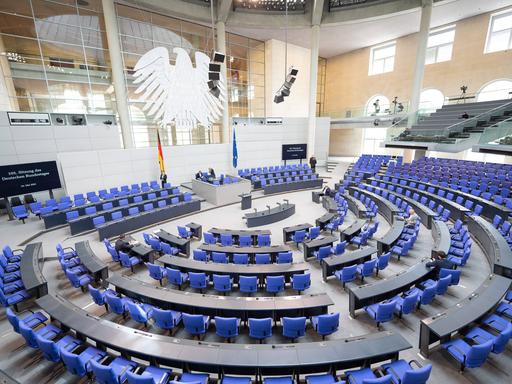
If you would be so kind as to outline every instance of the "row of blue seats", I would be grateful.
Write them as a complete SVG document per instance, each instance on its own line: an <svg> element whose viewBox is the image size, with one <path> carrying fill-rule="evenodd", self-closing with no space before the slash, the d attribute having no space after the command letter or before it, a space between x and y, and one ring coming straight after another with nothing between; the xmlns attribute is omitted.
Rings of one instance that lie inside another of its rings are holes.
<svg viewBox="0 0 512 384"><path fill-rule="evenodd" d="M197 261L205 262L214 261L212 262L224 263L233 262L234 264L238 264L242 265L249 264L250 261L248 253L234 253L231 260L229 260L226 254L222 253L214 252L210 255L206 251L198 249L193 249L193 259ZM293 263L293 255L291 251L285 252L278 252L276 259L276 263L280 264L289 263ZM272 260L271 259L270 254L261 253L263 254L255 254L255 260L254 260L256 264L270 264Z"/></svg>
<svg viewBox="0 0 512 384"><path fill-rule="evenodd" d="M89 274L87 269L82 263L76 252L72 247L68 247L64 248L61 244L57 244L56 248L57 252L58 260L64 273L73 287L80 288L83 292L86 286L93 281L93 277Z"/></svg>
<svg viewBox="0 0 512 384"><path fill-rule="evenodd" d="M291 177L281 178L261 179L260 181L262 189L263 188L268 185L275 185L284 184L303 181L311 180L315 180L319 177L315 174L310 174L312 175L307 175Z"/></svg>
<svg viewBox="0 0 512 384"><path fill-rule="evenodd" d="M460 372L467 368L474 368L482 366L486 361L491 352L495 354L499 354L504 352L512 335L512 306L510 303L512 300L512 291L508 291L504 301L500 303L493 313L478 321L474 327L465 330L456 338L441 344L444 349L460 364Z"/></svg>
<svg viewBox="0 0 512 384"><path fill-rule="evenodd" d="M177 269L166 267L165 268L155 264L146 263L151 277L156 280L162 285L162 280L166 277L169 283L182 289L187 282L189 287L194 289L198 289L202 292L209 287L210 278L205 272L182 272ZM265 291L274 295L285 290L286 286L286 281L284 275L266 276L264 285ZM212 283L213 289L224 294L231 291L233 287L233 279L228 275L224 275L212 274ZM258 291L259 284L257 276L246 276L240 275L237 284L240 292L249 293L254 293ZM293 274L291 281L291 288L299 293L310 288L311 284L311 274L309 272L301 274Z"/></svg>
<svg viewBox="0 0 512 384"><path fill-rule="evenodd" d="M4 246L2 253L0 256L0 304L5 307L12 306L10 305L17 306L17 304L29 298L30 294L26 291L22 280L21 279L20 263L23 255L23 250L19 249L12 250L9 246Z"/></svg>
<svg viewBox="0 0 512 384"><path fill-rule="evenodd" d="M133 256L121 251L118 252L112 244L106 239L104 239L104 243L106 247L108 252L111 256L113 262L119 263L122 267L126 268L130 268L131 271L134 272L134 267L142 262L140 258L136 256ZM172 255L179 253L177 249L170 246L169 244L162 242L160 252Z"/></svg>
<svg viewBox="0 0 512 384"><path fill-rule="evenodd" d="M374 272L377 277L379 272L380 271L386 269L389 264L389 261L391 256L391 252L387 252L373 259L371 259L360 264L355 264L350 266L344 267L342 269L335 271L335 275L337 279L341 282L343 287L345 287L345 284L356 280L357 276L361 277L361 281L364 281L364 278L371 276Z"/></svg>
<svg viewBox="0 0 512 384"><path fill-rule="evenodd" d="M310 169L306 169L308 170L289 171L279 172L275 172L266 174L262 174L254 175L250 176L250 180L253 182L260 180L268 180L273 178L288 177L294 177L299 176L310 175L314 172Z"/></svg>
<svg viewBox="0 0 512 384"><path fill-rule="evenodd" d="M460 278L460 270L441 269L438 280L430 279L418 284L414 287L394 297L375 304L370 305L365 308L366 313L375 321L378 328L381 323L392 321L395 314L400 318L406 314L412 313L415 309L419 309L421 305L427 305L432 302L436 295L444 295L450 285L458 285Z"/></svg>
<svg viewBox="0 0 512 384"><path fill-rule="evenodd" d="M208 333L211 318L207 315L182 313L178 311L161 309L155 306L137 302L130 298L124 297L109 289L102 291L90 286L89 291L95 303L101 306L105 306L107 310L124 317L128 313L133 320L147 327L149 320L153 319L156 327L166 330L173 331L182 321L186 331L194 336L200 336ZM241 322L241 318L215 316L216 334L228 341L238 336ZM262 341L272 336L273 318L248 318L249 337ZM315 316L311 318L311 323L318 334L324 337L337 331L339 326L339 313ZM283 317L281 320L283 336L293 340L305 335L306 323L306 317Z"/></svg>
<svg viewBox="0 0 512 384"><path fill-rule="evenodd" d="M376 216L378 211L378 207L376 203L371 199L367 196L361 194L361 196L358 191L354 191L354 197L363 203L366 209L366 217L371 218L375 217Z"/></svg>
<svg viewBox="0 0 512 384"><path fill-rule="evenodd" d="M289 165L283 165L269 166L249 168L239 169L238 171L238 175L243 177L253 175L271 173L276 172L293 171L302 170L306 170L310 169L309 164L293 164Z"/></svg>
<svg viewBox="0 0 512 384"><path fill-rule="evenodd" d="M231 246L235 244L234 238L232 234L226 233L221 233L218 237L209 232L203 232L203 242L206 244L215 244L219 242L224 246ZM238 240L236 244L242 247L248 247L253 245L253 239L251 235L241 235L236 237ZM259 234L257 237L257 245L261 247L267 246L271 246L271 238L269 234Z"/></svg>

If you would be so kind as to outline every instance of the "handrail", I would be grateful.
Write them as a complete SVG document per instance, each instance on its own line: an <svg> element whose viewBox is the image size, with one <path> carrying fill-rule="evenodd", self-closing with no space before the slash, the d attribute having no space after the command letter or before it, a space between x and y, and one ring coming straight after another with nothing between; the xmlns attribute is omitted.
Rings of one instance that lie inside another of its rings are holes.
<svg viewBox="0 0 512 384"><path fill-rule="evenodd" d="M478 123L478 119L484 115L494 112L500 109L505 108L512 105L512 100L511 102L503 104L499 106L487 111L468 119L464 119L463 121L456 123L444 128L443 130L445 134L449 135L451 132L453 127L455 127L459 125L463 125L471 121L472 121L476 120Z"/></svg>

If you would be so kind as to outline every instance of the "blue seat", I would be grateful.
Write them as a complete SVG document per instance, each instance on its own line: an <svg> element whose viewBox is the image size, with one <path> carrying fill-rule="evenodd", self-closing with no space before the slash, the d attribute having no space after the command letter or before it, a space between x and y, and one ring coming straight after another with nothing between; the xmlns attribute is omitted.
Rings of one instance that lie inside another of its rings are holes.
<svg viewBox="0 0 512 384"><path fill-rule="evenodd" d="M232 287L232 278L228 275L221 275L213 274L213 286L215 290L224 293L231 291Z"/></svg>
<svg viewBox="0 0 512 384"><path fill-rule="evenodd" d="M335 271L335 276L342 282L342 286L345 287L346 282L350 282L355 280L357 275L357 265L354 265L350 266L344 267L340 270Z"/></svg>
<svg viewBox="0 0 512 384"><path fill-rule="evenodd" d="M376 270L376 274L377 276L380 270L384 270L388 266L390 257L391 257L391 252L387 252L387 253L381 255L377 257L377 263L375 268Z"/></svg>
<svg viewBox="0 0 512 384"><path fill-rule="evenodd" d="M259 234L257 238L258 246L262 247L271 245L271 240L270 235L266 234Z"/></svg>
<svg viewBox="0 0 512 384"><path fill-rule="evenodd" d="M249 334L250 338L258 339L261 344L263 340L272 336L272 318L263 318L259 319L253 318L248 318Z"/></svg>
<svg viewBox="0 0 512 384"><path fill-rule="evenodd" d="M391 384L392 379L391 375L387 375L380 377L375 374L370 368L363 368L358 370L353 370L345 372L347 376L349 383L354 384Z"/></svg>
<svg viewBox="0 0 512 384"><path fill-rule="evenodd" d="M313 253L315 257L318 261L320 261L325 258L330 256L331 252L331 246L327 245L328 246L323 246L318 249L318 251L314 251Z"/></svg>
<svg viewBox="0 0 512 384"><path fill-rule="evenodd" d="M160 252L161 250L161 241L157 238L153 236L149 236L147 239L148 245L155 251Z"/></svg>
<svg viewBox="0 0 512 384"><path fill-rule="evenodd" d="M233 239L231 234L220 234L220 237L221 245L225 246L229 246L233 245Z"/></svg>
<svg viewBox="0 0 512 384"><path fill-rule="evenodd" d="M166 267L166 273L169 284L170 284L178 286L181 291L181 289L182 285L186 283L188 281L189 277L187 273L179 271L178 269L174 269L172 268Z"/></svg>
<svg viewBox="0 0 512 384"><path fill-rule="evenodd" d="M277 255L277 264L283 264L292 263L293 261L293 254L290 250L289 252L279 252Z"/></svg>
<svg viewBox="0 0 512 384"><path fill-rule="evenodd" d="M222 263L224 264L228 263L228 259L226 253L222 252L212 252L212 261L216 263Z"/></svg>
<svg viewBox="0 0 512 384"><path fill-rule="evenodd" d="M91 368L94 374L96 381L100 384L117 384L122 383L126 381L126 374L128 371L132 371L137 367L137 363L122 357L115 357L107 366L95 360L91 360Z"/></svg>
<svg viewBox="0 0 512 384"><path fill-rule="evenodd" d="M88 291L94 302L96 304L100 306L104 306L108 311L108 308L105 297L106 295L106 291L103 292L89 284L88 287Z"/></svg>
<svg viewBox="0 0 512 384"><path fill-rule="evenodd" d="M217 240L214 235L208 232L204 232L203 235L204 243L207 244L216 244Z"/></svg>
<svg viewBox="0 0 512 384"><path fill-rule="evenodd" d="M439 278L441 279L447 276L450 276L451 278L449 285L458 285L459 281L460 281L461 271L457 270L441 268L439 272Z"/></svg>
<svg viewBox="0 0 512 384"><path fill-rule="evenodd" d="M331 253L335 254L336 255L340 255L344 253L346 248L347 242L348 241L343 241L338 243L331 249Z"/></svg>
<svg viewBox="0 0 512 384"><path fill-rule="evenodd" d="M249 293L253 293L257 291L257 289L258 281L256 276L246 276L240 275L238 284L241 292Z"/></svg>
<svg viewBox="0 0 512 384"><path fill-rule="evenodd" d="M325 339L325 336L329 335L337 331L339 327L339 319L340 313L333 313L331 314L327 314L315 316L312 317L311 320L313 327L318 334L322 336L323 339Z"/></svg>
<svg viewBox="0 0 512 384"><path fill-rule="evenodd" d="M333 384L337 383L341 384L345 384L345 381L337 381L334 375L329 373L330 374L309 375L305 376L306 384Z"/></svg>
<svg viewBox="0 0 512 384"><path fill-rule="evenodd" d="M171 255L175 255L179 254L180 250L179 249L172 246L168 243L164 242L160 242L160 251L164 253L165 254Z"/></svg>
<svg viewBox="0 0 512 384"><path fill-rule="evenodd" d="M79 288L83 291L85 291L85 286L86 286L93 281L93 279L91 275L87 274L79 274L79 272L75 273L72 269L66 269L65 273L73 287L75 288Z"/></svg>
<svg viewBox="0 0 512 384"><path fill-rule="evenodd" d="M128 384L155 384L166 383L170 380L170 376L173 370L151 366L147 366L143 372L127 371L127 378Z"/></svg>
<svg viewBox="0 0 512 384"><path fill-rule="evenodd" d="M292 237L292 241L296 244L297 248L300 243L303 243L306 238L306 232L305 230L295 231Z"/></svg>
<svg viewBox="0 0 512 384"><path fill-rule="evenodd" d="M403 314L408 314L414 311L417 305L419 298L419 290L413 290L410 292L406 292L403 296L401 295L395 297L396 301L395 312L401 319Z"/></svg>
<svg viewBox="0 0 512 384"><path fill-rule="evenodd" d="M427 305L431 303L435 297L436 296L437 288L437 284L434 284L436 285L426 287L422 290L419 289L419 295L418 308L420 308L422 304L423 305Z"/></svg>
<svg viewBox="0 0 512 384"><path fill-rule="evenodd" d="M283 291L285 286L285 279L283 275L278 275L276 276L267 276L266 279L266 291L274 294L274 296L279 292Z"/></svg>
<svg viewBox="0 0 512 384"><path fill-rule="evenodd" d="M373 304L369 306L365 307L365 310L372 319L377 323L377 327L379 327L380 323L387 322L392 320L396 304L396 299L392 299L379 303Z"/></svg>
<svg viewBox="0 0 512 384"><path fill-rule="evenodd" d="M250 377L241 377L227 376L223 376L222 380L221 380L220 384L251 384L252 380L252 378Z"/></svg>
<svg viewBox="0 0 512 384"><path fill-rule="evenodd" d="M280 319L283 326L283 336L290 338L294 342L297 338L305 335L306 317L284 317Z"/></svg>
<svg viewBox="0 0 512 384"><path fill-rule="evenodd" d="M121 211L116 211L111 213L111 218L113 221L117 221L122 219L123 217L123 212Z"/></svg>
<svg viewBox="0 0 512 384"><path fill-rule="evenodd" d="M208 256L205 250L195 249L193 251L193 259L197 261L207 262L208 260Z"/></svg>
<svg viewBox="0 0 512 384"><path fill-rule="evenodd" d="M313 227L309 228L309 232L307 237L310 239L314 239L320 235L320 227L318 226Z"/></svg>
<svg viewBox="0 0 512 384"><path fill-rule="evenodd" d="M208 279L205 273L199 272L200 273L193 272L189 272L189 276L190 286L191 288L200 289L201 292L205 289L207 285Z"/></svg>
<svg viewBox="0 0 512 384"><path fill-rule="evenodd" d="M493 347L492 352L496 354L502 353L506 349L508 341L509 341L512 335L512 323L508 323L505 329L501 331L496 335L480 327L475 327L468 331L464 336L465 339L471 339L474 343L478 344L482 344L492 340Z"/></svg>
<svg viewBox="0 0 512 384"><path fill-rule="evenodd" d="M151 315L153 310L153 306L146 304L140 303L136 303L132 301L126 301L126 308L129 313L131 318L135 321L142 324L147 328L147 323Z"/></svg>
<svg viewBox="0 0 512 384"><path fill-rule="evenodd" d="M128 210L128 215L131 216L137 216L139 214L139 210L138 207L130 207Z"/></svg>
<svg viewBox="0 0 512 384"><path fill-rule="evenodd" d="M19 323L22 322L27 326L31 328L35 328L42 324L44 324L48 319L44 314L40 312L36 312L27 316L23 318L19 318L12 310L11 308L6 308L6 314L9 322L16 333L20 333L19 327Z"/></svg>
<svg viewBox="0 0 512 384"><path fill-rule="evenodd" d="M66 217L66 221L70 221L79 217L79 212L77 211L69 211L65 213Z"/></svg>
<svg viewBox="0 0 512 384"><path fill-rule="evenodd" d="M105 295L105 299L110 311L122 316L125 317L126 307L126 303L133 300L127 298L118 296L115 292L108 290Z"/></svg>
<svg viewBox="0 0 512 384"><path fill-rule="evenodd" d="M164 278L166 274L166 272L165 268L164 268L159 265L148 262L144 264L148 267L150 277L158 281L162 287L163 284L162 281Z"/></svg>
<svg viewBox="0 0 512 384"><path fill-rule="evenodd" d="M465 368L475 368L483 365L492 349L494 343L490 340L481 344L470 345L461 339L455 339L441 344L454 359L460 363L460 371L464 371Z"/></svg>
<svg viewBox="0 0 512 384"><path fill-rule="evenodd" d="M239 333L239 329L240 319L235 317L222 317L216 316L215 318L216 334L221 337L225 338L229 343L233 337L237 337Z"/></svg>
<svg viewBox="0 0 512 384"><path fill-rule="evenodd" d="M357 272L360 276L362 281L364 281L364 278L372 275L375 268L377 264L377 260L376 258L367 261L362 264L357 265Z"/></svg>
<svg viewBox="0 0 512 384"><path fill-rule="evenodd" d="M67 351L71 351L83 343L72 336L68 335L61 338L55 342L40 335L36 334L35 336L38 347L41 351L46 360L57 363L61 361L61 356L60 349L64 347Z"/></svg>
<svg viewBox="0 0 512 384"><path fill-rule="evenodd" d="M90 206L92 207L86 207L84 213L85 211L85 215L89 215L94 214L98 211L97 210L95 206Z"/></svg>
<svg viewBox="0 0 512 384"><path fill-rule="evenodd" d="M272 377L268 378L264 378L263 383L264 384L293 384L294 382L293 378L291 377Z"/></svg>
<svg viewBox="0 0 512 384"><path fill-rule="evenodd" d="M27 345L35 349L39 348L38 343L37 345L36 334L46 339L54 339L58 335L64 331L52 324L45 325L40 328L34 329L29 326L21 320L18 324L20 333L25 340Z"/></svg>
<svg viewBox="0 0 512 384"><path fill-rule="evenodd" d="M248 254L244 253L243 254L239 253L234 253L233 256L233 260L234 264L241 264L243 265L248 264L249 258L248 259Z"/></svg>
<svg viewBox="0 0 512 384"><path fill-rule="evenodd" d="M65 348L61 346L60 351L61 357L67 370L72 374L80 377L84 376L92 370L91 361L101 361L107 354L107 353L96 348L92 347L88 347L82 351L77 354L71 351L69 351Z"/></svg>
<svg viewBox="0 0 512 384"><path fill-rule="evenodd" d="M253 245L253 241L251 236L249 235L240 235L239 238L239 243L240 247L246 247L251 246Z"/></svg>
<svg viewBox="0 0 512 384"><path fill-rule="evenodd" d="M209 378L207 374L193 373L183 373L180 378L178 382L185 382L193 384L207 384Z"/></svg>
<svg viewBox="0 0 512 384"><path fill-rule="evenodd" d="M172 330L178 326L182 319L182 313L177 311L171 310L167 310L154 307L150 317L154 320L154 323L157 327L162 329L169 330L172 335Z"/></svg>
<svg viewBox="0 0 512 384"><path fill-rule="evenodd" d="M29 217L27 216L29 215L24 205L18 205L20 206L15 206L11 207L12 212L15 217L19 220L20 220L24 223L25 223L25 219Z"/></svg>
<svg viewBox="0 0 512 384"><path fill-rule="evenodd" d="M187 228L182 226L177 226L178 234L181 238L183 238L187 239L191 237L193 233L192 231L187 230Z"/></svg>
<svg viewBox="0 0 512 384"><path fill-rule="evenodd" d="M270 264L271 262L271 258L270 254L266 253L262 253L260 254L256 254L255 257L255 263L258 264Z"/></svg>
<svg viewBox="0 0 512 384"><path fill-rule="evenodd" d="M209 326L210 318L209 316L198 315L192 314L183 313L182 317L185 329L185 330L193 335L199 335L205 334Z"/></svg>
<svg viewBox="0 0 512 384"><path fill-rule="evenodd" d="M391 375L393 384L427 384L432 368L432 364L427 364L424 366L419 365L417 361L413 360L408 363L407 361L401 359L382 365L382 368L386 374ZM416 369L411 365L414 363L417 367Z"/></svg>
<svg viewBox="0 0 512 384"><path fill-rule="evenodd" d="M130 268L133 273L134 271L134 266L139 264L141 262L140 259L135 256L131 256L121 251L119 252L118 252L122 266L126 268Z"/></svg>
<svg viewBox="0 0 512 384"><path fill-rule="evenodd" d="M303 291L311 287L311 275L308 271L304 273L300 274L294 274L292 277L292 288L298 292L299 294Z"/></svg>

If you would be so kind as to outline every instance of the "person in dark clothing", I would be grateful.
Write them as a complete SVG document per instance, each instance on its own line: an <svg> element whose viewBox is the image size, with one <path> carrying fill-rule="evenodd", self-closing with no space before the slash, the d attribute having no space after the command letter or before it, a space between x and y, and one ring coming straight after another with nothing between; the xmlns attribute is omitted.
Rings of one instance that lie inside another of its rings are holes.
<svg viewBox="0 0 512 384"><path fill-rule="evenodd" d="M332 192L329 186L325 186L322 191L322 193L326 196L333 197L331 196Z"/></svg>
<svg viewBox="0 0 512 384"><path fill-rule="evenodd" d="M316 172L316 167L317 161L315 157L316 156L311 156L310 160L309 158L309 163L311 168L313 172Z"/></svg>
<svg viewBox="0 0 512 384"><path fill-rule="evenodd" d="M213 168L209 168L209 177L213 179L217 178L216 177L216 176L215 172Z"/></svg>
<svg viewBox="0 0 512 384"><path fill-rule="evenodd" d="M454 269L455 265L445 257L448 256L443 252L439 252L432 257L432 260L426 263L426 267L429 268L433 268L434 271L435 269L436 278L440 277L439 276L439 273L441 269Z"/></svg>
<svg viewBox="0 0 512 384"><path fill-rule="evenodd" d="M167 182L167 176L165 172L163 171L162 170L160 177L162 189L164 188L164 186Z"/></svg>
<svg viewBox="0 0 512 384"><path fill-rule="evenodd" d="M118 252L122 251L120 252L128 253L130 252L133 246L128 242L126 240L126 236L123 234L121 234L118 239L115 243L115 250Z"/></svg>
<svg viewBox="0 0 512 384"><path fill-rule="evenodd" d="M202 171L199 170L195 175L195 179L198 180L203 180L203 176Z"/></svg>
<svg viewBox="0 0 512 384"><path fill-rule="evenodd" d="M467 119L469 118L469 114L466 112L464 112L461 116L462 119Z"/></svg>

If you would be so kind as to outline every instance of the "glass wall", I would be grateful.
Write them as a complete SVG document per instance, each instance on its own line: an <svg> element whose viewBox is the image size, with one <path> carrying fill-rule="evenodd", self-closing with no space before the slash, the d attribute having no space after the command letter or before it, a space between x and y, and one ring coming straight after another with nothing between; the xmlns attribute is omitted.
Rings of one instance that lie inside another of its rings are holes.
<svg viewBox="0 0 512 384"><path fill-rule="evenodd" d="M140 95L135 94L137 86L133 84L133 68L141 56L151 49L157 47L164 47L168 49L172 65L176 55L171 51L176 47L184 48L191 56L194 63L194 52L200 51L210 56L214 47L211 28L129 6L116 4L127 88L129 106L135 145L139 147L156 145L156 124L143 113L144 103L139 101ZM230 117L265 116L264 93L264 42L228 33L226 37L227 50L226 54L229 113ZM160 130L163 145L177 145L211 143L221 143L221 125L216 123L211 131L202 127L191 129L176 129L169 126Z"/></svg>
<svg viewBox="0 0 512 384"><path fill-rule="evenodd" d="M32 111L99 113L113 113L115 109L109 58L101 7L101 0L91 0L84 2L69 0L50 1L44 0L1 0L0 5L0 65L2 72L4 92L9 98L8 103L3 102L2 106L11 110Z"/></svg>

